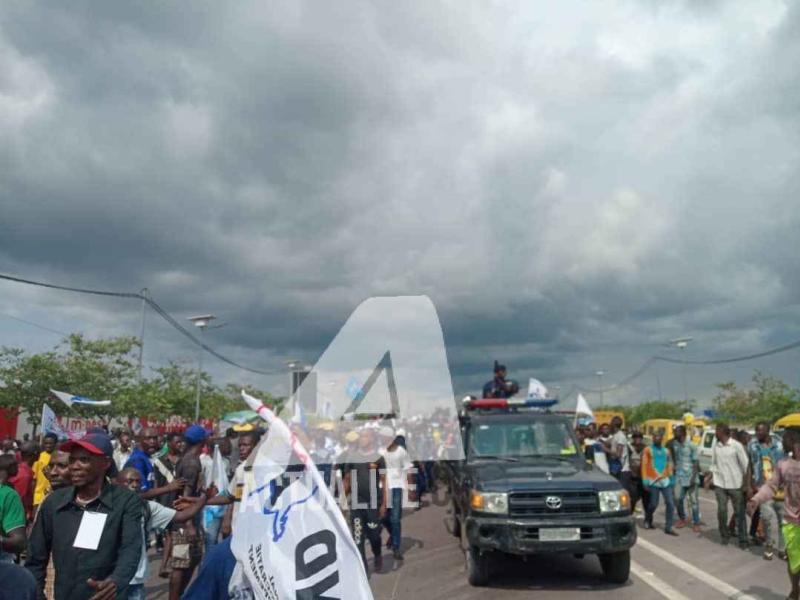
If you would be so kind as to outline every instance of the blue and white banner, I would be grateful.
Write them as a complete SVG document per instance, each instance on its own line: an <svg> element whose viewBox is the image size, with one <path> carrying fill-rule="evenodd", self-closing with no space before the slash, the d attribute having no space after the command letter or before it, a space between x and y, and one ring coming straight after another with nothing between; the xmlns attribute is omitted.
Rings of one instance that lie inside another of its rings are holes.
<svg viewBox="0 0 800 600"><path fill-rule="evenodd" d="M58 422L55 412L45 403L43 406L41 421L41 431L43 435L50 433L54 434L58 437L59 441L68 440L70 436L64 431Z"/></svg>
<svg viewBox="0 0 800 600"><path fill-rule="evenodd" d="M50 392L71 408L75 404L93 406L111 406L111 400L95 400L62 392L51 389Z"/></svg>
<svg viewBox="0 0 800 600"><path fill-rule="evenodd" d="M256 451L252 466L252 477L246 478L243 492L233 524L232 550L237 560L237 571L242 572L255 598L262 600L274 600L304 598L323 598L354 600L373 600L365 569L344 517L319 472L303 446L284 422L258 400L242 392L243 398L269 425L268 432ZM276 482L287 474L287 466L297 460L305 467L280 492L276 493ZM232 581L230 589L241 589L242 581Z"/></svg>

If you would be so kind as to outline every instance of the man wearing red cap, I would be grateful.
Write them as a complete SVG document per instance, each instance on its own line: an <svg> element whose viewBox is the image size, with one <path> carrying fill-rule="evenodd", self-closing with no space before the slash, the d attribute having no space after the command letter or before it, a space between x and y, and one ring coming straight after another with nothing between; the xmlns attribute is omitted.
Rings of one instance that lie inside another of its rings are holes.
<svg viewBox="0 0 800 600"><path fill-rule="evenodd" d="M56 600L126 600L129 583L136 573L141 552L141 535L142 501L131 491L108 483L106 476L115 474L112 443L106 434L91 433L79 440L67 442L60 449L70 453L69 464L72 485L54 491L42 502L30 536L28 559L25 566L34 574L40 592L44 585L46 569L51 556L56 570L55 593Z"/></svg>

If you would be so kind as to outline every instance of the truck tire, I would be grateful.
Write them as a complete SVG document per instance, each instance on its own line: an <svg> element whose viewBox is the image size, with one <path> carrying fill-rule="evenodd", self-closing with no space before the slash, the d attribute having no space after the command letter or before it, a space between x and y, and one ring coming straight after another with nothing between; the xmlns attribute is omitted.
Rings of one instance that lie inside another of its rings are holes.
<svg viewBox="0 0 800 600"><path fill-rule="evenodd" d="M623 550L625 551L599 555L601 565L605 578L609 583L620 584L626 583L629 579L630 573L630 550Z"/></svg>
<svg viewBox="0 0 800 600"><path fill-rule="evenodd" d="M478 587L483 587L487 585L489 581L489 558L481 553L478 549L471 547L465 551L466 561L467 578L470 585Z"/></svg>
<svg viewBox="0 0 800 600"><path fill-rule="evenodd" d="M461 524L457 508L455 502L451 500L450 510L451 514L452 522L452 530L451 532L454 537L459 538L461 537Z"/></svg>

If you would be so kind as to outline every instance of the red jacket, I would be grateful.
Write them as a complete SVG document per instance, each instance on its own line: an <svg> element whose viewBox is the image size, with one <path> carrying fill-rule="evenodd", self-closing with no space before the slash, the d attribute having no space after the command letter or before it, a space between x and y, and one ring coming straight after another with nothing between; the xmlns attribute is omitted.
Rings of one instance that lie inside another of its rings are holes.
<svg viewBox="0 0 800 600"><path fill-rule="evenodd" d="M14 487L20 497L28 519L32 518L33 491L34 475L30 466L23 461L18 464L18 472L16 476L9 478L8 482Z"/></svg>

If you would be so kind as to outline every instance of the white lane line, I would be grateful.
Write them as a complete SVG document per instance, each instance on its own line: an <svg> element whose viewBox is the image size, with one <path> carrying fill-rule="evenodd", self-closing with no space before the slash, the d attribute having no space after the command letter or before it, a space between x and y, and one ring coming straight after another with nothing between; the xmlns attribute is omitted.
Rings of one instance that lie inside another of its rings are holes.
<svg viewBox="0 0 800 600"><path fill-rule="evenodd" d="M674 588L657 576L653 572L646 569L634 561L631 561L631 571L634 575L652 588L664 597L673 600L692 600Z"/></svg>
<svg viewBox="0 0 800 600"><path fill-rule="evenodd" d="M754 596L748 595L729 584L687 562L680 559L667 551L639 536L637 541L637 545L647 550L713 588L720 592L732 600L757 600Z"/></svg>

